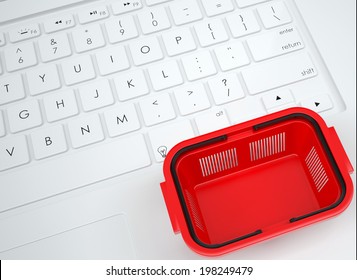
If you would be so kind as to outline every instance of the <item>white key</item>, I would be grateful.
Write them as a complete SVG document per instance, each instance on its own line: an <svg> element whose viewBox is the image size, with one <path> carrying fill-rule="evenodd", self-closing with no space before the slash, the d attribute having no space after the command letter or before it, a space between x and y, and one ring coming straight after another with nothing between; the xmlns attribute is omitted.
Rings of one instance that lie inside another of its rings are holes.
<svg viewBox="0 0 357 280"><path fill-rule="evenodd" d="M66 90L49 95L45 96L43 100L44 106L46 112L47 120L51 122L66 118L70 116L76 115L78 113L78 109L76 99L72 90Z"/></svg>
<svg viewBox="0 0 357 280"><path fill-rule="evenodd" d="M242 75L249 92L252 94L256 94L270 89L296 82L313 77L317 75L317 70L308 55L304 53L292 55L269 61L253 67L242 70ZM259 84L257 81L257 77L259 77Z"/></svg>
<svg viewBox="0 0 357 280"><path fill-rule="evenodd" d="M92 83L90 83L80 87L78 89L84 111L90 111L96 109L113 104L114 102L113 96L111 90L108 80L102 79L103 80L98 80Z"/></svg>
<svg viewBox="0 0 357 280"><path fill-rule="evenodd" d="M236 0L237 5L241 8L257 4L259 3L269 1L267 0Z"/></svg>
<svg viewBox="0 0 357 280"><path fill-rule="evenodd" d="M148 6L156 5L157 4L167 2L172 0L145 0L145 2L146 2Z"/></svg>
<svg viewBox="0 0 357 280"><path fill-rule="evenodd" d="M95 78L95 73L92 62L91 57L88 55L84 56L82 56L73 58L69 60L62 62L62 68L64 79L67 85L70 85L89 80Z"/></svg>
<svg viewBox="0 0 357 280"><path fill-rule="evenodd" d="M75 24L75 22L72 15L70 14L62 14L64 15L57 16L54 18L44 21L44 28L46 33L50 33L62 30L73 27Z"/></svg>
<svg viewBox="0 0 357 280"><path fill-rule="evenodd" d="M195 120L200 135L207 133L224 128L230 125L230 123L227 116L225 111L222 109L216 109L216 110L206 113L203 114L196 117Z"/></svg>
<svg viewBox="0 0 357 280"><path fill-rule="evenodd" d="M36 37L40 35L41 33L40 29L38 24L34 23L33 24L29 24L18 27L9 31L9 37L11 42L13 43L21 41L27 39Z"/></svg>
<svg viewBox="0 0 357 280"><path fill-rule="evenodd" d="M228 102L225 106L226 111L232 124L242 123L243 122L261 116L266 115L267 113L263 104L260 99L261 98L245 98L229 103Z"/></svg>
<svg viewBox="0 0 357 280"><path fill-rule="evenodd" d="M161 64L157 64L148 68L148 72L150 76L153 87L156 91L162 90L171 87L184 83L177 63L175 60L171 60Z"/></svg>
<svg viewBox="0 0 357 280"><path fill-rule="evenodd" d="M138 32L133 18L130 14L130 16L125 16L117 18L113 18L105 22L105 25L109 40L110 43L115 43L127 40L138 36Z"/></svg>
<svg viewBox="0 0 357 280"><path fill-rule="evenodd" d="M25 136L21 135L22 136L18 136L8 137L0 140L0 171L1 171L21 165L28 163L30 160L28 152L27 142Z"/></svg>
<svg viewBox="0 0 357 280"><path fill-rule="evenodd" d="M180 0L182 1L177 1L170 3L170 10L176 25L180 25L195 21L202 19L202 14L196 0Z"/></svg>
<svg viewBox="0 0 357 280"><path fill-rule="evenodd" d="M210 21L201 22L195 25L194 27L201 46L205 47L208 46L222 42L228 40L228 36L221 20L219 19L214 19Z"/></svg>
<svg viewBox="0 0 357 280"><path fill-rule="evenodd" d="M201 0L205 10L208 16L213 16L231 11L234 9L231 0Z"/></svg>
<svg viewBox="0 0 357 280"><path fill-rule="evenodd" d="M301 101L301 104L302 106L315 111L319 113L333 108L333 104L330 98L327 94L323 94L319 95L313 96L312 97Z"/></svg>
<svg viewBox="0 0 357 280"><path fill-rule="evenodd" d="M208 81L209 86L212 94L217 105L223 104L244 97L244 92L238 79L236 73L226 73L212 79Z"/></svg>
<svg viewBox="0 0 357 280"><path fill-rule="evenodd" d="M106 7L107 6L101 5L103 6L92 7L94 8L86 8L82 10L78 13L78 18L80 23L83 24L95 21L106 18L109 16L109 13Z"/></svg>
<svg viewBox="0 0 357 280"><path fill-rule="evenodd" d="M149 126L164 122L172 119L176 117L174 110L170 97L168 93L164 94L149 97L140 102L140 106L144 121L147 126Z"/></svg>
<svg viewBox="0 0 357 280"><path fill-rule="evenodd" d="M68 56L72 54L72 53L68 38L66 33L61 33L63 34L54 34L51 36L46 37L39 40L38 43L41 57L44 62L46 62L54 60Z"/></svg>
<svg viewBox="0 0 357 280"><path fill-rule="evenodd" d="M142 5L141 0L128 1L126 0L118 0L115 2L111 4L114 15L122 14L128 12L142 8Z"/></svg>
<svg viewBox="0 0 357 280"><path fill-rule="evenodd" d="M144 95L149 93L149 89L146 82L146 79L142 71L143 70L136 70L131 72L125 73L119 76L115 77L114 81L116 88L117 93L120 101L124 101L133 98Z"/></svg>
<svg viewBox="0 0 357 280"><path fill-rule="evenodd" d="M204 86L200 83L195 84L191 84L188 86L177 89L174 92L177 103L181 114L186 115L200 111L206 109L210 107L210 102L207 95Z"/></svg>
<svg viewBox="0 0 357 280"><path fill-rule="evenodd" d="M67 145L62 125L57 125L35 131L35 132L31 133L31 140L34 151L34 155L37 160L49 157L67 151Z"/></svg>
<svg viewBox="0 0 357 280"><path fill-rule="evenodd" d="M109 110L105 111L104 115L109 135L113 137L120 135L140 129L140 124L134 104L124 103L114 107Z"/></svg>
<svg viewBox="0 0 357 280"><path fill-rule="evenodd" d="M0 74L2 74L2 70L1 61L0 59Z"/></svg>
<svg viewBox="0 0 357 280"><path fill-rule="evenodd" d="M181 29L177 29L164 33L162 36L163 41L165 45L167 52L170 56L172 56L184 53L196 49L196 45L193 37L191 31L187 28L179 28ZM174 3L178 3L180 2L176 2Z"/></svg>
<svg viewBox="0 0 357 280"><path fill-rule="evenodd" d="M157 162L162 162L165 158L170 149L175 145L184 140L186 140L195 136L191 125L188 120L181 121L156 128L150 130L149 135L150 140L154 155Z"/></svg>
<svg viewBox="0 0 357 280"><path fill-rule="evenodd" d="M35 164L21 170L3 174L2 181L6 185L12 186L10 188L0 188L0 211L2 211L58 194L91 184L145 167L151 164L150 158L144 138L141 134L136 134L125 137L121 137L113 141L94 146L52 159L43 164ZM42 175L47 173L47 177ZM135 150L135 156L132 155ZM27 186L33 186L31 189Z"/></svg>
<svg viewBox="0 0 357 280"><path fill-rule="evenodd" d="M0 112L0 137L4 136L6 132L5 129L4 121L3 118L1 110Z"/></svg>
<svg viewBox="0 0 357 280"><path fill-rule="evenodd" d="M4 50L4 53L6 65L9 72L25 68L37 64L37 59L34 47L32 42L27 42L29 43L22 43L24 44L9 47Z"/></svg>
<svg viewBox="0 0 357 280"><path fill-rule="evenodd" d="M25 102L17 104L13 106L8 108L7 111L10 129L11 132L14 133L21 131L38 126L42 125L42 119L39 105L37 100L30 100Z"/></svg>
<svg viewBox="0 0 357 280"><path fill-rule="evenodd" d="M197 53L186 56L182 58L182 63L186 73L188 80L192 81L195 80L215 74L217 71L209 51L203 51Z"/></svg>
<svg viewBox="0 0 357 280"><path fill-rule="evenodd" d="M234 13L227 16L226 19L229 27L232 34L235 38L241 37L250 34L255 33L261 30L261 28L252 10L246 10L248 11L243 11L239 13Z"/></svg>
<svg viewBox="0 0 357 280"><path fill-rule="evenodd" d="M100 25L90 25L92 26L87 26L79 28L77 28L72 32L72 36L75 48L78 53L83 52L98 48L104 46L105 43L103 35L101 30Z"/></svg>
<svg viewBox="0 0 357 280"><path fill-rule="evenodd" d="M106 75L127 69L130 67L129 61L127 56L125 50L124 46L118 45L111 48L108 48L102 51L98 52L96 52L96 59L100 74L102 75Z"/></svg>
<svg viewBox="0 0 357 280"><path fill-rule="evenodd" d="M26 74L30 92L31 95L35 95L57 89L61 86L56 65L52 64L53 65L48 65L38 68L33 69L27 72L27 74Z"/></svg>
<svg viewBox="0 0 357 280"><path fill-rule="evenodd" d="M259 35L252 37L247 40L247 43L252 54L254 59L258 61L288 53L297 50L304 48L304 44L296 28L292 27L276 30Z"/></svg>
<svg viewBox="0 0 357 280"><path fill-rule="evenodd" d="M289 13L284 3L282 2L272 2L274 3L264 5L259 7L258 10L259 15L262 21L265 28L271 28L291 22L291 18Z"/></svg>
<svg viewBox="0 0 357 280"><path fill-rule="evenodd" d="M0 79L0 105L24 98L25 94L22 79L20 74L15 74L17 75L13 75L2 77Z"/></svg>
<svg viewBox="0 0 357 280"><path fill-rule="evenodd" d="M141 65L151 62L159 60L163 58L163 54L158 40L156 37L147 37L149 38L144 38L131 43L130 46L130 50L133 58L134 64L138 66Z"/></svg>
<svg viewBox="0 0 357 280"><path fill-rule="evenodd" d="M139 13L138 12L138 17L140 25L144 34L148 34L162 30L170 28L171 25L167 15L164 7L156 7L158 8L146 9L146 10Z"/></svg>
<svg viewBox="0 0 357 280"><path fill-rule="evenodd" d="M214 50L218 61L221 68L224 71L230 70L239 67L246 65L248 65L250 62L249 58L242 43L243 42L238 41L234 43L230 43L227 45L223 45L218 47Z"/></svg>
<svg viewBox="0 0 357 280"><path fill-rule="evenodd" d="M263 103L268 112L272 112L271 111L276 109L277 108L285 108L290 104L295 104L295 101L293 96L290 90L288 89L279 89L273 91L268 94L264 95L262 98Z"/></svg>
<svg viewBox="0 0 357 280"><path fill-rule="evenodd" d="M4 33L0 32L0 46L4 46L5 44L5 38Z"/></svg>
<svg viewBox="0 0 357 280"><path fill-rule="evenodd" d="M68 129L72 143L73 147L77 148L98 142L103 140L104 136L100 120L98 115L94 114L76 119L68 123Z"/></svg>

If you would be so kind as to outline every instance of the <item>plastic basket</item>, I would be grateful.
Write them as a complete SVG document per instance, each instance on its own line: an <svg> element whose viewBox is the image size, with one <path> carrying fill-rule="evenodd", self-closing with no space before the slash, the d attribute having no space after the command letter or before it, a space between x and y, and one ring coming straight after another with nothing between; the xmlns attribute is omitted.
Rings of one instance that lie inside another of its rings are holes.
<svg viewBox="0 0 357 280"><path fill-rule="evenodd" d="M349 204L352 198L353 190L352 182L349 174L353 169L334 129L328 128L322 118L312 111L301 108L292 108L182 142L171 149L164 162L164 174L166 182L161 183L161 187L173 228L176 233L180 232L188 246L198 253L211 256L223 254L243 247L327 218L342 212Z"/></svg>

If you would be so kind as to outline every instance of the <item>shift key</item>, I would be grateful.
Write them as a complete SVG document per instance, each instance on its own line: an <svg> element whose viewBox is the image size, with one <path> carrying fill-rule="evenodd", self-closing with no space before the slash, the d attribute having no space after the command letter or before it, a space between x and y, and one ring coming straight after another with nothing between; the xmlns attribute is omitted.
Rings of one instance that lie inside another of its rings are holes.
<svg viewBox="0 0 357 280"><path fill-rule="evenodd" d="M310 78L317 75L317 70L308 54L303 53L292 55L288 55L272 60L266 61L246 69L241 72L248 90L250 94L255 94L279 87Z"/></svg>

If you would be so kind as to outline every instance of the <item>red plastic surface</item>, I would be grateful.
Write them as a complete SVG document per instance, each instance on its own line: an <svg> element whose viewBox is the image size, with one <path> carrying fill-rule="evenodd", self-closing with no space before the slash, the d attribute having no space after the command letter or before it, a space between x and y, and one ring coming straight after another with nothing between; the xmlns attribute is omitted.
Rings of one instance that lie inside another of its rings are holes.
<svg viewBox="0 0 357 280"><path fill-rule="evenodd" d="M351 201L353 188L349 173L352 167L334 130L329 129L319 115L304 108L293 108L185 141L177 145L169 152L164 164L164 173L166 182L161 185L173 228L176 233L180 231L186 243L196 252L210 256L223 254L240 248L335 215L343 211ZM255 126L266 122L270 123L259 127Z"/></svg>

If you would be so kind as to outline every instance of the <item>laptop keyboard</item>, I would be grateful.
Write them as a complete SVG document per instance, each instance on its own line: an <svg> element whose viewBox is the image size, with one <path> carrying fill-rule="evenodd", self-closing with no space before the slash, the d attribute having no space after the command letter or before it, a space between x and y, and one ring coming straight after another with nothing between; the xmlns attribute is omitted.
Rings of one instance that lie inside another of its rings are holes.
<svg viewBox="0 0 357 280"><path fill-rule="evenodd" d="M93 3L77 10L71 10L14 25L8 30L0 30L0 172L3 182L11 182L15 171L25 170L34 177L42 172L60 164L64 169L55 171L68 178L52 187L46 187L36 194L30 193L7 207L15 206L161 162L171 147L179 141L277 110L293 106L304 106L319 112L331 111L338 106L339 97L326 90L315 59L301 34L289 5L282 1L252 0L136 0ZM95 168L91 159L99 160L105 168ZM300 93L311 86L310 94ZM110 164L118 168L107 168Z"/></svg>

